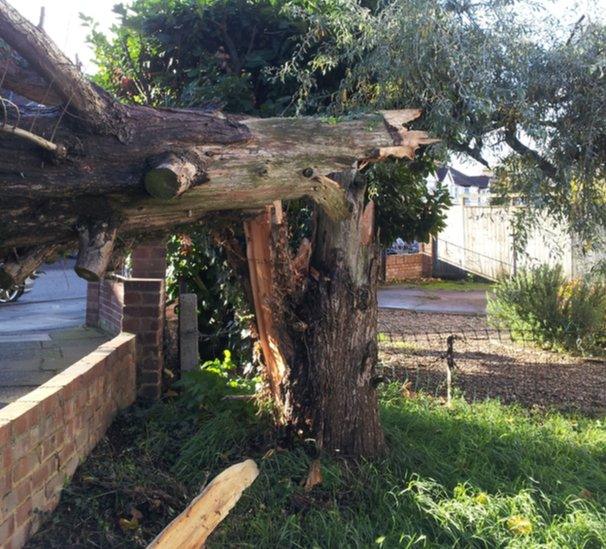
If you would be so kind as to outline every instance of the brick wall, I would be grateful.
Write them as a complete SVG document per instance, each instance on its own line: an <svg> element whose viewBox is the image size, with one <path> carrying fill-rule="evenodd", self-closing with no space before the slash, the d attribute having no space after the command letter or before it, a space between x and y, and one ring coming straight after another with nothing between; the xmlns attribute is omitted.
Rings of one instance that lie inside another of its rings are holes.
<svg viewBox="0 0 606 549"><path fill-rule="evenodd" d="M116 335L122 330L124 294L124 290L122 282L117 279L104 279L99 282L89 282L87 286L87 299L86 324L90 326L96 326L101 328L111 334Z"/></svg>
<svg viewBox="0 0 606 549"><path fill-rule="evenodd" d="M391 255L386 256L385 273L385 280L387 283L401 280L411 280L432 277L432 256L423 252L413 254Z"/></svg>
<svg viewBox="0 0 606 549"><path fill-rule="evenodd" d="M78 465L89 453L102 437L118 410L130 405L136 397L135 370L135 337L130 334L124 333L111 340L22 398L0 409L0 496L2 500L0 508L0 546L4 548L20 548L39 527L45 513L52 511L58 503L61 491L67 480L72 477Z"/></svg>
<svg viewBox="0 0 606 549"><path fill-rule="evenodd" d="M87 304L87 325L96 326L115 334L123 330L136 335L137 354L136 352L138 396L145 399L155 399L161 397L162 373L164 362L163 337L165 317L165 296L166 248L163 240L139 246L132 253L131 279L119 276L96 283L88 283Z"/></svg>
<svg viewBox="0 0 606 549"><path fill-rule="evenodd" d="M161 396L162 373L164 362L163 335L164 331L165 284L163 279L126 278L117 276L110 280L106 279L98 283L89 283L89 296L93 302L87 305L87 325L100 327L115 334L123 330L136 335L136 367L138 394L143 399L155 399ZM97 313L88 315L88 310L94 310L95 304ZM99 288L91 290L92 284ZM94 302L95 296L98 301Z"/></svg>

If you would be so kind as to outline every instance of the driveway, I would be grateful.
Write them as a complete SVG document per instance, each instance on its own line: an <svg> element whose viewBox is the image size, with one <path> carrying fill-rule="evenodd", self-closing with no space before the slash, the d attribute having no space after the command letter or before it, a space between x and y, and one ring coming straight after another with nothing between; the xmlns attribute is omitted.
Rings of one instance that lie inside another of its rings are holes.
<svg viewBox="0 0 606 549"><path fill-rule="evenodd" d="M86 303L86 282L75 275L73 270L74 260L65 260L41 268L46 272L35 281L31 292L25 294L15 303L0 305L0 407L26 394L84 356L109 339L108 335L97 329L84 327Z"/></svg>
<svg viewBox="0 0 606 549"><path fill-rule="evenodd" d="M412 288L408 286L390 286L380 288L378 294L379 308L403 309L421 312L482 315L486 314L486 292L482 290L459 291L453 290L427 289L418 287Z"/></svg>
<svg viewBox="0 0 606 549"><path fill-rule="evenodd" d="M76 260L69 259L57 261L53 264L43 266L42 269L45 273L35 280L32 291L23 295L16 303L4 304L0 305L0 336L11 334L15 335L36 332L42 332L79 326L83 325L85 320L86 296L86 282L75 274L73 268Z"/></svg>

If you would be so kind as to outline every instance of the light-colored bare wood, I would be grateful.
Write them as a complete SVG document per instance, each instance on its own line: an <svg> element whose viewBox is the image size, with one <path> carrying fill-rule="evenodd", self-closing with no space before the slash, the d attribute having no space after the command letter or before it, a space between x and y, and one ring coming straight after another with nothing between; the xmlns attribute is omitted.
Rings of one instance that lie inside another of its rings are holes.
<svg viewBox="0 0 606 549"><path fill-rule="evenodd" d="M244 490L249 487L259 474L258 468L255 462L250 459L232 466L225 470L212 480L200 495L196 497L180 515L176 518L148 545L148 549L198 549L203 546L209 536L235 505L240 498Z"/></svg>
<svg viewBox="0 0 606 549"><path fill-rule="evenodd" d="M277 397L279 393L278 389L286 373L287 365L279 347L279 339L273 318L272 307L274 286L273 285L271 245L271 234L273 210L276 206L268 206L264 212L252 219L245 221L244 226L247 246L246 250L257 325L257 330L265 364L266 379L270 386L273 394ZM287 403L280 401L277 409L284 410L288 408Z"/></svg>

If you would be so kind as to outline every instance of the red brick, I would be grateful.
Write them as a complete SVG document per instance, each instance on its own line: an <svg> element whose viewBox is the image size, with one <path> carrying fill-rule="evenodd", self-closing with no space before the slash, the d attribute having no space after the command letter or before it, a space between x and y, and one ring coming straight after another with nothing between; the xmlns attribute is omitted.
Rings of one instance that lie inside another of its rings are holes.
<svg viewBox="0 0 606 549"><path fill-rule="evenodd" d="M156 293L161 291L164 287L164 281L159 279L127 279L124 284L125 290L125 296L129 291L146 292L152 292Z"/></svg>
<svg viewBox="0 0 606 549"><path fill-rule="evenodd" d="M30 524L26 523L16 528L15 531L11 537L10 546L6 549L21 549L25 544L30 534Z"/></svg>
<svg viewBox="0 0 606 549"><path fill-rule="evenodd" d="M12 487L12 478L9 470L3 470L3 475L0 479L0 498L4 496L11 491Z"/></svg>
<svg viewBox="0 0 606 549"><path fill-rule="evenodd" d="M155 371L145 370L140 373L138 380L140 384L158 384L161 378L160 375L160 371Z"/></svg>
<svg viewBox="0 0 606 549"><path fill-rule="evenodd" d="M48 479L45 485L45 495L47 499L51 499L58 496L63 486L65 477L61 472L57 472Z"/></svg>
<svg viewBox="0 0 606 549"><path fill-rule="evenodd" d="M138 390L138 394L140 398L145 399L154 400L160 397L161 390L159 385L141 385Z"/></svg>
<svg viewBox="0 0 606 549"><path fill-rule="evenodd" d="M47 480L53 473L57 471L57 465L58 461L55 456L51 456L36 468L32 473L30 477L31 491L34 492L42 488Z"/></svg>
<svg viewBox="0 0 606 549"><path fill-rule="evenodd" d="M30 519L32 510L32 501L30 496L25 501L18 506L15 513L15 517L16 527L20 526Z"/></svg>
<svg viewBox="0 0 606 549"><path fill-rule="evenodd" d="M5 543L10 537L13 533L15 528L15 519L14 515L10 515L9 517L4 520L0 526L0 547L5 547Z"/></svg>
<svg viewBox="0 0 606 549"><path fill-rule="evenodd" d="M138 305L136 306L128 305L124 307L124 314L126 318L150 318L157 319L161 317L161 309L156 306L146 305L148 306Z"/></svg>
<svg viewBox="0 0 606 549"><path fill-rule="evenodd" d="M12 421L9 419L0 419L0 448L6 445L10 442L12 434Z"/></svg>
<svg viewBox="0 0 606 549"><path fill-rule="evenodd" d="M17 485L21 480L27 478L33 470L39 466L40 462L40 452L37 448L30 451L30 452L16 460L12 468L12 479L13 485Z"/></svg>
<svg viewBox="0 0 606 549"><path fill-rule="evenodd" d="M6 471L10 469L14 461L12 444L0 448L0 467L2 471Z"/></svg>

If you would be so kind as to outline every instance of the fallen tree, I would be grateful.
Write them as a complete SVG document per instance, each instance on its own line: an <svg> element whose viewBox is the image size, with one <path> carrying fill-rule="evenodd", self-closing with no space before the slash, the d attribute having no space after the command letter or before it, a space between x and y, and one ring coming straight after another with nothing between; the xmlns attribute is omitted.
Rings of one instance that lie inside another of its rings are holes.
<svg viewBox="0 0 606 549"><path fill-rule="evenodd" d="M0 73L14 74L15 57L20 61L19 95L35 102L61 99L62 104L51 106L3 101L0 167L3 191L0 201L0 258L8 267L4 273L17 283L35 266L35 262L14 277L12 263L29 263L32 256L47 260L54 245L72 249L79 240L81 246L99 246L100 239L114 249L116 241L152 231L168 231L177 226L198 221L206 213L227 210L254 210L274 201L310 196L333 218L346 218L350 207L344 190L327 175L393 154L405 155L426 138L416 132L405 132L394 113L371 115L334 124L315 118L254 119L195 110L159 109L121 104L83 77L42 31L25 20L3 0L0 4L0 38L13 49L0 64ZM84 264L80 273L92 280L102 275L109 264L112 253L92 253L84 248L81 252L99 265ZM94 238L78 238L84 232L98 235ZM9 78L1 85L8 87L16 80ZM40 245L49 250L49 255L40 254Z"/></svg>
<svg viewBox="0 0 606 549"><path fill-rule="evenodd" d="M24 20L5 0L0 0L0 37L9 47L0 84L19 95L11 100L3 99L4 120L0 126L0 177L4 190L0 199L0 280L5 286L19 282L42 263L63 250L79 247L76 273L89 280L98 280L135 240L195 223L214 212L240 211L252 219L270 203L308 196L319 206L313 239L294 258L289 255L284 223L272 218L255 245L265 258L266 273L249 269L253 278L262 277L270 299L263 298L256 304L260 324L265 318L273 343L265 352L271 387L283 423L297 432L314 437L319 447L349 455L375 455L384 448L376 401L376 295L378 264L373 202L366 202L364 181L354 177L358 169L387 158L412 158L418 146L433 142L424 132L408 130L404 125L420 115L419 110L389 111L335 122L314 118L251 118L225 115L213 110L160 109L122 104L83 77L42 31ZM272 322L262 308L271 307ZM14 78L17 64L21 77Z"/></svg>

